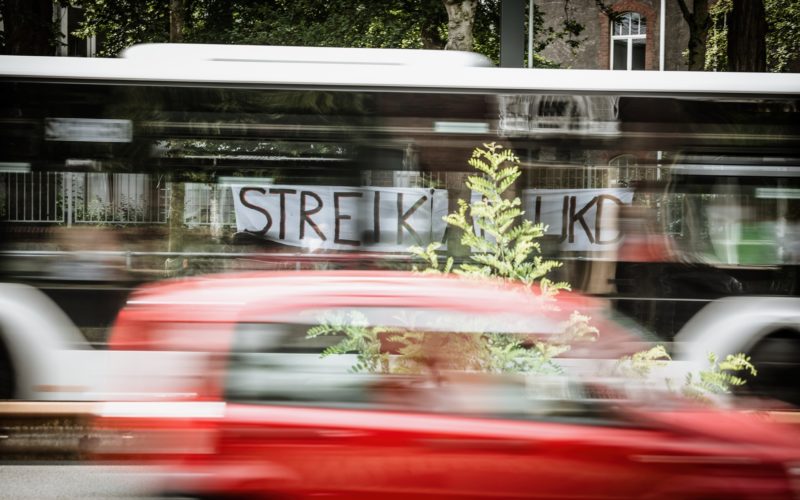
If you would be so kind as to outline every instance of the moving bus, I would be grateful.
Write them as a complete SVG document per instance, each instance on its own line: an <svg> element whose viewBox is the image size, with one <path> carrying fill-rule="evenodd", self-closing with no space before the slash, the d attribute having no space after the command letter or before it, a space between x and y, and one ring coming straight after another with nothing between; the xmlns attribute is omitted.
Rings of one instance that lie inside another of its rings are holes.
<svg viewBox="0 0 800 500"><path fill-rule="evenodd" d="M118 59L0 57L0 209L3 279L36 283L67 310L87 335L100 337L133 285L154 279L223 270L352 267L408 267L408 246L443 241L448 252L464 259L468 252L440 218L471 195L464 185L472 149L493 141L515 151L525 173L514 188L531 219L549 225L542 252L565 263L558 273L580 291L610 298L616 307L669 339L707 302L730 295L797 295L800 252L800 75L780 74L629 72L492 68L480 55L405 50L158 45L133 47Z"/></svg>

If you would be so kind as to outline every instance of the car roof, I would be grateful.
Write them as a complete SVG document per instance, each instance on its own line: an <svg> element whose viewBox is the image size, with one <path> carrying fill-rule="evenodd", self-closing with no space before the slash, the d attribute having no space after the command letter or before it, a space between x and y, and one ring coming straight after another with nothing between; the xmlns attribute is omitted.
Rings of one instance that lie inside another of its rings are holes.
<svg viewBox="0 0 800 500"><path fill-rule="evenodd" d="M277 304L338 302L350 300L354 302L381 301L390 304L456 308L467 311L491 311L540 312L546 305L538 286L531 287L490 279L471 279L451 276L389 271L292 271L288 272L260 272L212 275L167 281L142 287L128 300L128 308L152 310L156 308L173 317L189 314L198 319L211 310L220 319L219 313L224 310L235 311L239 320L245 310L256 314ZM598 301L571 292L563 292L558 295L557 305L565 310L598 308Z"/></svg>
<svg viewBox="0 0 800 500"><path fill-rule="evenodd" d="M530 321L523 327L544 335L562 333L576 311L602 332L582 349L572 349L573 354L588 357L617 357L641 350L646 337L609 319L607 301L563 290L554 298L543 297L540 288L494 279L475 279L450 275L387 271L338 271L269 271L211 275L164 281L142 287L132 295L119 315L110 342L120 348L137 348L160 341L148 339L146 325L159 324L168 331L180 324L205 325L232 325L245 323L282 322L289 318L300 319L313 310L333 308L373 308L377 311L394 308L418 311L428 308L453 314L450 318L462 317L468 322L473 315L499 322L498 329L522 327L526 317ZM199 347L204 347L204 329L192 327ZM218 340L224 344L230 329L215 330L221 336Z"/></svg>

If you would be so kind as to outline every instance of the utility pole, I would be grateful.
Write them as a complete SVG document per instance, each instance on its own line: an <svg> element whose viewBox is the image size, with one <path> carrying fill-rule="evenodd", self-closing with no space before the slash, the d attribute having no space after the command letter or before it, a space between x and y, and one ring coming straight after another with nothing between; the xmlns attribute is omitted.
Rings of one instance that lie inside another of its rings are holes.
<svg viewBox="0 0 800 500"><path fill-rule="evenodd" d="M529 0L528 13L528 68L533 68L534 48L535 22L535 5L534 0Z"/></svg>

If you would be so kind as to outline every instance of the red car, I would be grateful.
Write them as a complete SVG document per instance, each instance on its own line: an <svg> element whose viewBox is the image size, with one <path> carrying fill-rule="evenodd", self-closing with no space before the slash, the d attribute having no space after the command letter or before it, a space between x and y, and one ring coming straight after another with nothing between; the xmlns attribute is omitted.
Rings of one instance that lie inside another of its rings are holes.
<svg viewBox="0 0 800 500"><path fill-rule="evenodd" d="M588 315L598 331L599 356L616 355L645 345L605 316L601 303L564 292L555 300L544 300L536 290L490 282L398 273L340 272L237 275L195 279L147 287L135 295L121 314L110 342L113 348L193 350L208 356L208 372L185 374L196 379L195 392L175 402L108 403L97 424L121 437L114 452L168 461L165 492L206 497L300 498L320 496L346 498L591 498L790 499L799 493L800 440L793 429L784 429L746 415L697 408L667 396L655 402L620 401L618 393L598 391L593 384L560 375L557 362L537 356L537 341L563 338L564 328L587 327L572 312ZM519 375L515 363L525 363L539 375ZM571 355L587 360L590 350L579 346Z"/></svg>

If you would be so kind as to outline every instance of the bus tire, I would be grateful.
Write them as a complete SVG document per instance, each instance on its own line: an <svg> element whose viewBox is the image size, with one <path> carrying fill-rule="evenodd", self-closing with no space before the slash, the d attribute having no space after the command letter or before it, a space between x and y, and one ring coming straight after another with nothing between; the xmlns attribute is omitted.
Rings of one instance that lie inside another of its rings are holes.
<svg viewBox="0 0 800 500"><path fill-rule="evenodd" d="M16 377L15 370L11 353L1 334L0 337L0 400L6 400L13 399L17 396Z"/></svg>
<svg viewBox="0 0 800 500"><path fill-rule="evenodd" d="M780 401L800 408L800 332L787 328L770 333L759 340L748 352L752 362L758 372L757 376L749 378L747 383L742 388L742 393Z"/></svg>

